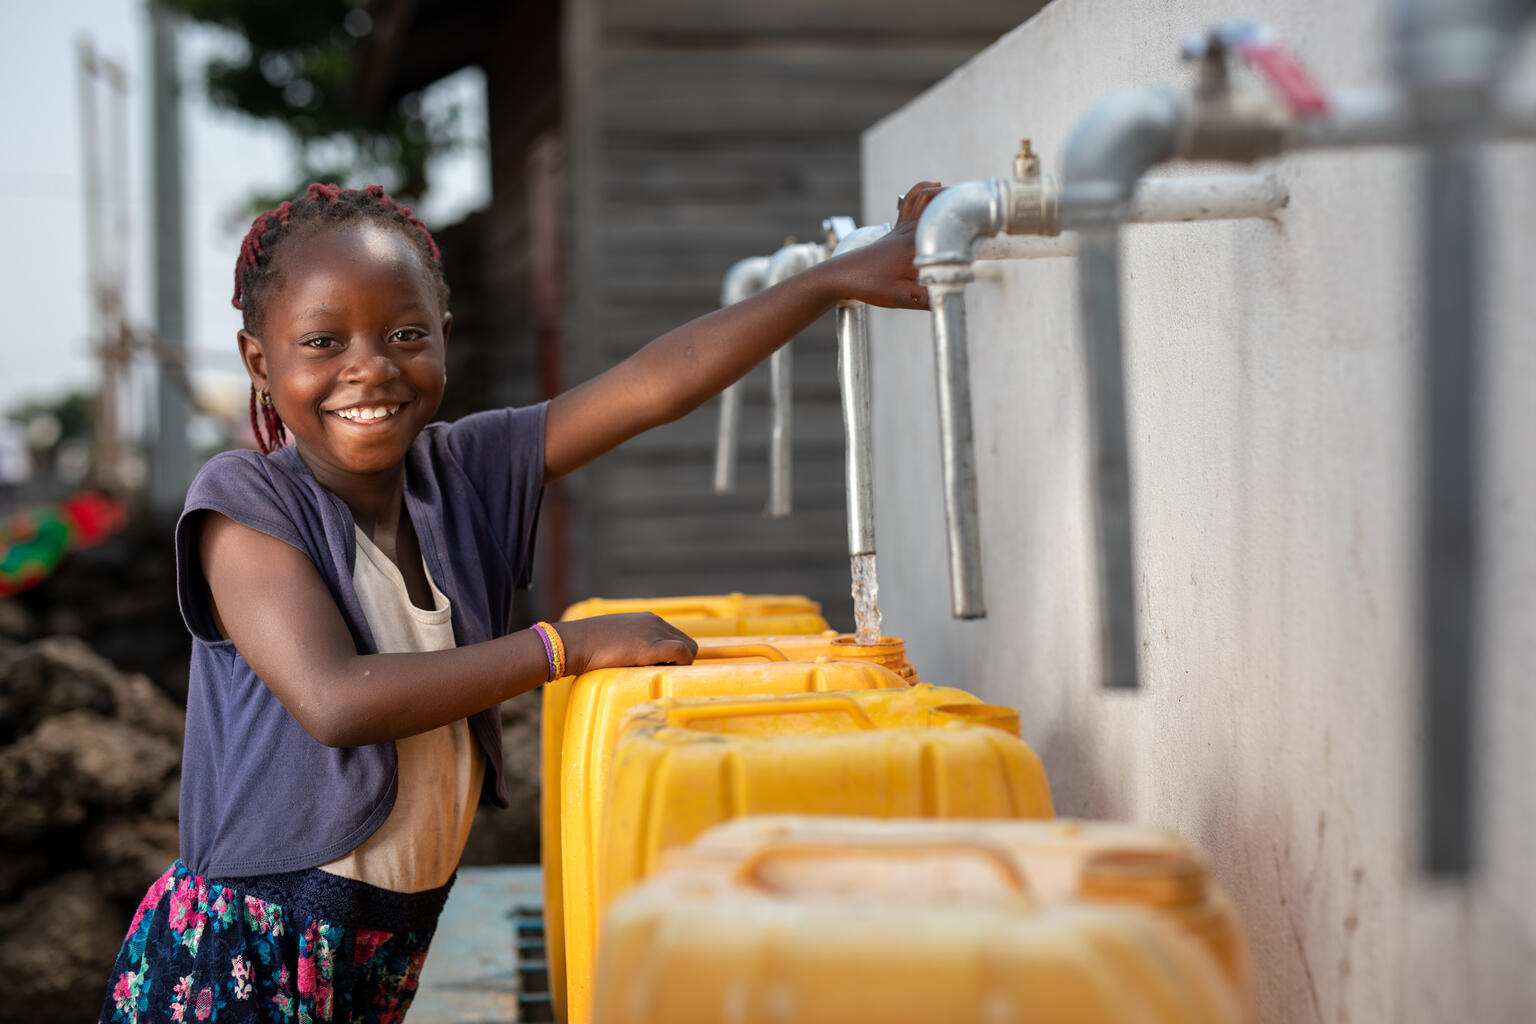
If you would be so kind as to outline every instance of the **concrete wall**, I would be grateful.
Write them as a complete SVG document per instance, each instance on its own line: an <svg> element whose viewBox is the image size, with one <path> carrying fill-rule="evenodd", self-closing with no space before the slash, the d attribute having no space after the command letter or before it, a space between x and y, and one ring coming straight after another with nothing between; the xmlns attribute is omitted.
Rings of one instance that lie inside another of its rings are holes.
<svg viewBox="0 0 1536 1024"><path fill-rule="evenodd" d="M1127 364L1143 690L1115 695L1099 689L1082 342L1074 309L1074 268L1068 260L1013 262L1001 282L973 284L968 294L988 619L961 623L949 618L928 318L878 310L872 318L880 585L887 633L905 636L924 679L961 683L1024 709L1025 733L1046 761L1061 814L1148 821L1177 830L1201 848L1240 904L1250 929L1264 1021L1514 1021L1536 1016L1536 777L1528 757L1536 716L1536 402L1536 145L1502 144L1488 158L1487 354L1481 376L1485 479L1481 734L1482 872L1472 885L1431 887L1417 873L1416 565L1420 353L1413 164L1401 153L1310 154L1273 165L1291 190L1291 205L1276 222L1130 227L1126 236ZM865 222L890 218L895 196L921 176L955 182L1004 173L1022 134L1055 170L1074 119L1099 95L1122 86L1189 77L1175 57L1184 34L1245 11L1205 0L1128 5L1107 0L1059 0L864 136ZM1274 0L1262 12L1327 83L1359 85L1386 79L1382 11L1375 4ZM1536 54L1526 45L1521 72L1536 75Z"/></svg>

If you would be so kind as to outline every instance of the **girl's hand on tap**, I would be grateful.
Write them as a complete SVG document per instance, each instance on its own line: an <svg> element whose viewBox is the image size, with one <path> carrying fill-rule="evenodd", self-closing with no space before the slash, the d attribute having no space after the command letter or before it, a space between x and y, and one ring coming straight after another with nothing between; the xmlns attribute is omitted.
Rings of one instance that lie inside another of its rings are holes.
<svg viewBox="0 0 1536 1024"><path fill-rule="evenodd" d="M913 265L915 231L922 213L943 187L936 181L919 181L899 198L897 221L889 233L875 242L827 261L823 266L837 273L838 295L886 308L929 309L927 290L918 284L916 269Z"/></svg>

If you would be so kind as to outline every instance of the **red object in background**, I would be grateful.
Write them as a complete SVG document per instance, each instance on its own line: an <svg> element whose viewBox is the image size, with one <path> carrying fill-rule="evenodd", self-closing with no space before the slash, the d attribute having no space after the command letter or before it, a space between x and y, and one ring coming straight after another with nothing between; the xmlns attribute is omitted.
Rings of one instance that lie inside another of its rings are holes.
<svg viewBox="0 0 1536 1024"><path fill-rule="evenodd" d="M116 499L98 493L86 492L65 500L59 507L75 527L75 542L71 544L71 550L94 545L125 526L128 518L126 508Z"/></svg>

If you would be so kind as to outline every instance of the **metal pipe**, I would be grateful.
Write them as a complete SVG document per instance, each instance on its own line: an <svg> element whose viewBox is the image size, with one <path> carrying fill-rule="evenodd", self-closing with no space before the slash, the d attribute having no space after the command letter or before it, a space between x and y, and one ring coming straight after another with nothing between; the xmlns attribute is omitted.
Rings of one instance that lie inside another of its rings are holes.
<svg viewBox="0 0 1536 1024"><path fill-rule="evenodd" d="M1410 145L1423 141L1412 97L1398 85L1381 85L1341 89L1329 93L1329 111L1323 116L1296 119L1286 130L1283 150ZM1469 134L1486 139L1536 139L1536 80L1508 83L1489 97L1486 114L1464 128Z"/></svg>
<svg viewBox="0 0 1536 1024"><path fill-rule="evenodd" d="M717 495L729 494L735 491L737 473L740 423L743 395L740 381L730 385L722 392L715 458L713 489ZM730 268L723 279L720 303L723 308L753 295L763 287L770 258L766 256L753 256L740 260Z"/></svg>
<svg viewBox="0 0 1536 1024"><path fill-rule="evenodd" d="M927 284L933 314L942 471L947 523L947 550L949 559L952 616L962 619L980 618L986 615L982 574L981 552L964 301L964 281L934 282Z"/></svg>
<svg viewBox="0 0 1536 1024"><path fill-rule="evenodd" d="M1113 688L1135 688L1138 684L1134 573L1119 286L1119 223L1129 212L1134 186L1149 168L1173 156L1185 121L1185 102L1172 88L1154 87L1115 93L1093 106L1073 130L1065 154L1061 201L1064 222L1079 228L1079 285L1095 457L1093 462L1103 684Z"/></svg>
<svg viewBox="0 0 1536 1024"><path fill-rule="evenodd" d="M845 432L845 484L847 511L848 549L850 556L875 553L875 524L873 498L870 391L869 345L866 304L860 302L839 303L836 314L836 328L838 343L838 375Z"/></svg>
<svg viewBox="0 0 1536 1024"><path fill-rule="evenodd" d="M1272 217L1289 204L1289 190L1272 174L1253 174L1141 180L1135 189L1126 218L1129 223L1165 223L1212 221ZM1007 234L978 241L973 254L975 260L1025 259L1076 256L1080 242L1075 232L1065 231L1054 237ZM1072 220L1073 212L1069 206L1060 215L1064 225Z"/></svg>
<svg viewBox="0 0 1536 1024"><path fill-rule="evenodd" d="M1425 734L1423 779L1426 791L1421 843L1425 868L1432 877L1457 878L1471 874L1476 858L1475 715L1476 709L1477 493L1478 455L1474 393L1480 345L1477 145L1471 126L1487 120L1490 99L1514 34L1512 10L1503 0L1399 0L1394 11L1394 59L1425 154L1421 183L1427 332L1422 382L1429 456L1424 489L1420 712Z"/></svg>
<svg viewBox="0 0 1536 1024"><path fill-rule="evenodd" d="M1103 686L1134 689L1138 684L1138 668L1129 463L1119 294L1119 232L1113 226L1083 229L1079 236L1080 313L1084 324L1093 463L1100 636Z"/></svg>
<svg viewBox="0 0 1536 1024"><path fill-rule="evenodd" d="M1425 796L1423 845L1425 866L1432 876L1455 877L1470 874L1475 857L1476 789L1474 783L1474 720L1477 676L1474 653L1476 629L1476 508L1478 447L1473 392L1479 355L1476 157L1474 144L1463 141L1430 144L1422 173L1427 213L1423 240L1428 264L1425 282L1428 333L1422 365L1428 459L1424 488L1423 577L1420 609L1422 720L1425 734L1424 767Z"/></svg>
<svg viewBox="0 0 1536 1024"><path fill-rule="evenodd" d="M771 431L770 446L770 489L765 514L768 518L787 518L792 510L791 470L792 464L792 343L785 343L770 358ZM825 249L817 243L799 243L785 246L772 256L766 270L764 287L770 287L801 271L809 268L825 258Z"/></svg>
<svg viewBox="0 0 1536 1024"><path fill-rule="evenodd" d="M845 475L847 510L848 551L850 556L873 555L876 549L873 483L869 346L866 304L847 299L838 304L836 316L838 349L838 373L845 430ZM844 236L833 251L835 256L863 247L881 238L891 230L889 222L860 228Z"/></svg>

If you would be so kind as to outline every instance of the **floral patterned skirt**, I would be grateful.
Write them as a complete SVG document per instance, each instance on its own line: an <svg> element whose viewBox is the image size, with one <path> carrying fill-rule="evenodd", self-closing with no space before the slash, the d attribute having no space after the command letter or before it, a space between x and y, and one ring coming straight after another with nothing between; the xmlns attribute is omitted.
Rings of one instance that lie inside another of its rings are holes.
<svg viewBox="0 0 1536 1024"><path fill-rule="evenodd" d="M428 946L451 884L424 893L400 894L313 870L240 879L209 880L193 873L178 860L150 888L131 923L116 963L100 1019L101 1024L202 1021L388 1024L402 1020L414 996Z"/></svg>

